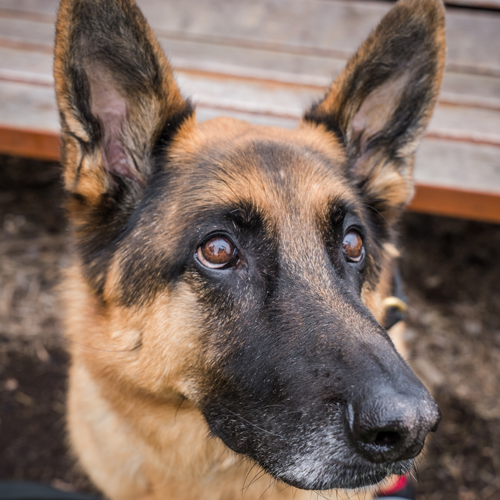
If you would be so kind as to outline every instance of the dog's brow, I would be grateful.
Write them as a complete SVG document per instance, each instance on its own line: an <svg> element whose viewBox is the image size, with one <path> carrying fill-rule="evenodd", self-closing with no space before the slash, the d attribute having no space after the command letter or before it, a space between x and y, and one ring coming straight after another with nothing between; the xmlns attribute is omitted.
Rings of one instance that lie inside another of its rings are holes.
<svg viewBox="0 0 500 500"><path fill-rule="evenodd" d="M243 202L240 204L235 206L229 207L228 214L232 221L242 227L246 227L250 228L262 223L263 219L265 218L262 210L257 207L253 204L249 202Z"/></svg>
<svg viewBox="0 0 500 500"><path fill-rule="evenodd" d="M334 223L340 223L349 213L361 219L362 217L358 200L351 195L350 197L345 196L347 193L347 189L346 191L331 197L322 203L322 207L319 209L320 217L327 218Z"/></svg>

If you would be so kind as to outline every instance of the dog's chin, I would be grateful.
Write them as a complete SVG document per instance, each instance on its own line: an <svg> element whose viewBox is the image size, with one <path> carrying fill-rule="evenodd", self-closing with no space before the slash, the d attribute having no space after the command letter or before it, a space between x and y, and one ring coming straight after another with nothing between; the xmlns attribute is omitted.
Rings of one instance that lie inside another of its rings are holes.
<svg viewBox="0 0 500 500"><path fill-rule="evenodd" d="M206 417L213 435L219 437L233 451L246 456L254 461L266 472L277 480L299 489L308 490L327 490L336 489L349 490L373 487L391 475L402 475L410 471L415 459L392 462L373 463L361 455L352 445L345 430L346 425L341 411L329 416L329 425L314 422L293 432L285 433L282 428L273 433L267 433L262 440L262 432L256 433L255 426L234 427L239 421L234 419L220 418L220 414L207 413Z"/></svg>
<svg viewBox="0 0 500 500"><path fill-rule="evenodd" d="M415 460L411 459L389 464L369 464L368 462L356 464L354 459L350 465L340 465L336 466L331 464L320 467L311 468L307 463L300 464L286 471L280 471L280 474L273 471L269 471L274 477L287 484L296 488L306 490L329 490L333 489L352 490L357 490L372 487L382 482L391 475L401 475L405 474L411 470Z"/></svg>

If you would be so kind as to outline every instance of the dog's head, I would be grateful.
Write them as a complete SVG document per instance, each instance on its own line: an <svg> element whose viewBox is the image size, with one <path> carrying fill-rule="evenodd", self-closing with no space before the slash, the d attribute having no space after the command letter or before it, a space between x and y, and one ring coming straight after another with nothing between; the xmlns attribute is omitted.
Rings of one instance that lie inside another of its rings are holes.
<svg viewBox="0 0 500 500"><path fill-rule="evenodd" d="M62 0L57 29L55 76L62 127L65 183L70 196L69 209L79 253L82 280L92 299L84 304L101 323L97 333L90 328L87 343L105 348L90 354L94 373L161 401L179 393L201 409L211 431L233 450L251 457L269 473L287 483L306 489L353 488L376 483L389 474L406 472L440 418L436 404L395 349L385 330L379 324L381 299L387 291L394 228L401 210L413 194L412 171L415 148L432 112L442 77L444 57L444 12L441 0L401 0L382 20L319 103L313 105L295 131L258 127L224 117L197 125L191 104L180 96L169 65L138 8L129 0Z"/></svg>

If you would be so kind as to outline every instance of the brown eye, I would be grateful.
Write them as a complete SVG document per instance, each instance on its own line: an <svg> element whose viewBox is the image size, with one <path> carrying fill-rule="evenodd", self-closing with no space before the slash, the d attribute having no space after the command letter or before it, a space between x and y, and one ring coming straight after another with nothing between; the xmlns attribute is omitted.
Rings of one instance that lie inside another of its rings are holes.
<svg viewBox="0 0 500 500"><path fill-rule="evenodd" d="M364 253L363 248L363 243L362 239L360 235L357 231L351 230L344 235L343 245L343 249L344 253L349 261L354 262L360 262L362 258Z"/></svg>
<svg viewBox="0 0 500 500"><path fill-rule="evenodd" d="M197 249L197 255L201 263L208 268L215 269L222 268L229 264L232 261L235 254L235 246L229 239L221 236L215 236L204 243Z"/></svg>

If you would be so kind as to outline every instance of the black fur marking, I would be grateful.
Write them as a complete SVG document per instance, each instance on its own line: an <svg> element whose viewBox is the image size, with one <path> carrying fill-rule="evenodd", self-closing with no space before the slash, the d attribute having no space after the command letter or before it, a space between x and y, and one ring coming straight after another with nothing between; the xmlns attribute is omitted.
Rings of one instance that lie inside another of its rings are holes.
<svg viewBox="0 0 500 500"><path fill-rule="evenodd" d="M330 201L328 210L319 216L318 225L333 265L341 275L342 279L352 281L355 290L359 293L363 283L368 282L372 289L377 285L381 268L381 261L384 243L391 241L394 236L393 229L388 223L383 214L370 204L375 202L368 200L361 189L356 200L347 202L341 199L335 198ZM342 252L342 244L344 235L351 228L357 230L362 236L365 249L365 259L359 264L347 263Z"/></svg>
<svg viewBox="0 0 500 500"><path fill-rule="evenodd" d="M163 159L170 144L178 131L184 122L194 114L194 107L189 99L185 101L183 109L174 113L174 114L166 119L152 149L153 158Z"/></svg>
<svg viewBox="0 0 500 500"><path fill-rule="evenodd" d="M384 149L391 158L398 158L400 152L407 143L412 141L418 131L422 117L422 111L426 109L426 104L433 98L433 79L430 75L434 74L436 70L437 60L436 50L427 36L427 27L423 24L418 24L411 27L404 37L400 35L397 40L385 47L391 60L394 60L394 66L387 71L382 71L366 84L364 91L366 97L378 86L401 73L403 68L408 65L410 60L415 60L411 65L417 69L411 71L411 81L401 97L397 108L391 120L382 131L371 139L367 149Z"/></svg>
<svg viewBox="0 0 500 500"><path fill-rule="evenodd" d="M82 257L87 279L98 296L102 296L109 264L114 252L114 241L121 232L136 203L136 197L132 194L137 188L130 180L115 176L115 185L111 193L102 194L99 204L89 209L85 225L75 228L78 236L77 243ZM71 197L84 208L87 203L81 196L72 194Z"/></svg>
<svg viewBox="0 0 500 500"><path fill-rule="evenodd" d="M78 164L75 175L73 183L75 185L77 185L79 180L84 159L86 155L90 152L89 144L81 138L68 129L67 125L66 125L64 117L61 114L61 120L62 126L65 130L65 134L73 138L78 142L81 149L82 153L79 164ZM64 165L64 158L63 163ZM64 141L64 135L63 138Z"/></svg>
<svg viewBox="0 0 500 500"><path fill-rule="evenodd" d="M321 104L321 100L312 106L309 111L304 114L304 120L307 122L320 125L321 124L325 126L327 130L333 134L338 139L341 144L345 146L347 145L345 136L339 123L338 117L334 116L333 114L320 112L317 107Z"/></svg>
<svg viewBox="0 0 500 500"><path fill-rule="evenodd" d="M221 270L209 270L200 265L198 269L201 279L204 284L204 300L210 302L211 298L222 304L226 303L225 308L233 301L229 297L233 290L248 290L250 294L249 284L253 282L254 290L260 289L259 300L265 303L271 299L275 291L276 281L279 271L278 250L279 238L273 226L265 219L263 214L246 202L239 206L233 207L223 207L211 209L213 215L206 218L207 228L211 226L215 227L226 228L227 232L237 247L241 261L240 265L233 269ZM221 296L225 298L220 302Z"/></svg>
<svg viewBox="0 0 500 500"><path fill-rule="evenodd" d="M86 72L80 67L74 65L67 61L67 67L66 71L71 85L71 97L73 101L74 109L78 110L80 122L84 125L89 136L91 145L94 147L101 142L103 135L101 125L99 121L91 112L91 95L90 84Z"/></svg>

